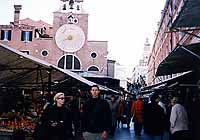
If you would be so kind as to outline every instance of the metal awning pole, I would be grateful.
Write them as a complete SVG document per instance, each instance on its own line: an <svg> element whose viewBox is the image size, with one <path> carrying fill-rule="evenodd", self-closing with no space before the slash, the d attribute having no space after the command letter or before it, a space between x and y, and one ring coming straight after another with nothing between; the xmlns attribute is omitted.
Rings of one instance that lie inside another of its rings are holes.
<svg viewBox="0 0 200 140"><path fill-rule="evenodd" d="M44 83L42 75L42 71L40 67L39 69L39 73L42 86L42 91L44 94Z"/></svg>
<svg viewBox="0 0 200 140"><path fill-rule="evenodd" d="M197 35L183 30L181 31L180 29L179 31L184 33L195 37L199 39L200 39L200 36ZM199 29L198 28L198 30L199 30Z"/></svg>
<svg viewBox="0 0 200 140"><path fill-rule="evenodd" d="M52 69L49 69L48 72L48 93L50 96L51 92L51 87L52 73Z"/></svg>

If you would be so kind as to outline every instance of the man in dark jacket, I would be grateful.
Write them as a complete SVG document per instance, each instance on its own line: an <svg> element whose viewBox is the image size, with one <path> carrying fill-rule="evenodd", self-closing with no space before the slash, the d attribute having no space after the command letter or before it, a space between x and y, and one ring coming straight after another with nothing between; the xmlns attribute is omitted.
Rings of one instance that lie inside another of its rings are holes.
<svg viewBox="0 0 200 140"><path fill-rule="evenodd" d="M152 95L150 99L151 99L151 103L147 104L144 109L144 132L146 135L146 140L153 140L162 139L165 126L165 121L166 117L163 108L158 105L159 100L159 96L157 94L153 94L155 95Z"/></svg>
<svg viewBox="0 0 200 140"><path fill-rule="evenodd" d="M82 127L83 131L83 136L85 140L98 140L105 139L107 136L108 130L110 129L111 125L111 111L108 102L105 100L101 99L99 95L100 93L99 87L97 85L93 85L90 91L92 95L92 98L88 99L85 104L84 107Z"/></svg>

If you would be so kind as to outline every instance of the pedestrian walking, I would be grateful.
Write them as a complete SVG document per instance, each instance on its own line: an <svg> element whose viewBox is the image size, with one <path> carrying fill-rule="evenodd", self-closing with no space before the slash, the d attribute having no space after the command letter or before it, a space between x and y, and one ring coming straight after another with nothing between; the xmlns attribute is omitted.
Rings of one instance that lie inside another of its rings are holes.
<svg viewBox="0 0 200 140"><path fill-rule="evenodd" d="M167 115L167 113L166 104L164 103L162 95L159 95L159 100L158 105L160 105L163 109L165 114Z"/></svg>
<svg viewBox="0 0 200 140"><path fill-rule="evenodd" d="M107 101L100 98L100 91L98 86L97 85L93 85L91 88L90 92L91 94L91 98L88 99L85 104L83 110L83 117L82 121L83 136L84 140L99 140L106 139L107 137L108 131L110 130L111 126L111 111L109 105Z"/></svg>
<svg viewBox="0 0 200 140"><path fill-rule="evenodd" d="M117 101L115 96L113 95L111 95L111 100L109 101L109 105L111 110L112 118L112 125L110 131L110 135L113 136L114 136L115 130L117 126L117 118L118 108L119 102Z"/></svg>
<svg viewBox="0 0 200 140"><path fill-rule="evenodd" d="M131 100L129 96L125 102L124 110L123 115L125 116L126 120L127 128L130 128L131 116L132 118L131 113L132 100Z"/></svg>
<svg viewBox="0 0 200 140"><path fill-rule="evenodd" d="M120 128L120 122L122 125L123 112L124 112L125 102L123 98L121 98L119 102L117 116L117 128Z"/></svg>
<svg viewBox="0 0 200 140"><path fill-rule="evenodd" d="M143 123L143 114L144 104L142 100L141 101L141 96L139 95L135 98L137 98L137 100L133 102L131 109L131 113L133 118L132 118L134 122L134 127L135 135L140 136L141 136L142 127Z"/></svg>
<svg viewBox="0 0 200 140"><path fill-rule="evenodd" d="M189 133L188 129L189 131L188 124L189 124L188 119L187 113L185 109L180 103L180 101L178 97L174 97L171 101L172 105L171 115L170 116L170 128L172 136L172 140L188 140L189 138Z"/></svg>
<svg viewBox="0 0 200 140"><path fill-rule="evenodd" d="M71 100L68 104L69 104L69 107L72 113L72 119L74 127L74 135L77 136L80 134L80 124L81 126L80 122L80 118L79 105L79 100L77 96L73 96Z"/></svg>
<svg viewBox="0 0 200 140"><path fill-rule="evenodd" d="M166 117L164 111L161 106L158 105L159 100L159 96L157 94L153 94L150 98L150 100L151 102L147 104L144 108L144 126L145 140L161 140L163 139L163 135L165 127L165 119Z"/></svg>
<svg viewBox="0 0 200 140"><path fill-rule="evenodd" d="M170 133L169 129L170 131L170 118L169 120L170 116L169 118L171 111L170 112L168 107L167 109L168 106L166 104L166 99L165 101L163 97L160 93L159 98L159 100L158 105L161 106L164 111L165 115L165 121L164 130L163 137L169 137Z"/></svg>

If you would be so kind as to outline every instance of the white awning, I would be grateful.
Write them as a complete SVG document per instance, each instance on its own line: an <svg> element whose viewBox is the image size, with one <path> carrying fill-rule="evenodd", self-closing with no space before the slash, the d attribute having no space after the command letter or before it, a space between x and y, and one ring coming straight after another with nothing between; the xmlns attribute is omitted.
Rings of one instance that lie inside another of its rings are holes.
<svg viewBox="0 0 200 140"><path fill-rule="evenodd" d="M97 84L82 77L77 74L72 72L68 70L64 70L43 60L34 57L30 55L28 55L8 46L4 45L5 44L0 44L0 87L8 87L29 88L27 89L34 88L38 89L43 88L47 88L51 83L51 86L55 86L55 85L65 81L67 85L65 85L69 87L76 86L73 84L76 84L86 86L99 85ZM99 84L100 90L110 91L118 93L118 92L101 85L100 86Z"/></svg>
<svg viewBox="0 0 200 140"><path fill-rule="evenodd" d="M156 89L164 87L168 84L170 83L170 85L176 83L179 79L192 73L192 71L189 71L181 73L178 75L163 81L155 84L153 85L147 86L141 89L143 91L151 89Z"/></svg>

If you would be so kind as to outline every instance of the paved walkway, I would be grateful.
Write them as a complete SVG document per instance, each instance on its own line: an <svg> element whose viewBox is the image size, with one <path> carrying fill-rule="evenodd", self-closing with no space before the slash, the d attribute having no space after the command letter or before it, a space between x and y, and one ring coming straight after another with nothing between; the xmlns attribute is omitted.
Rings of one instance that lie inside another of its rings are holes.
<svg viewBox="0 0 200 140"><path fill-rule="evenodd" d="M132 122L129 129L125 127L127 126L125 125L121 128L117 128L115 134L115 136L113 137L108 137L108 140L146 140L145 135L144 136L143 132L141 136L135 136L133 125L133 124ZM168 134L165 134L165 135L162 140L169 140Z"/></svg>
<svg viewBox="0 0 200 140"><path fill-rule="evenodd" d="M122 125L124 126L116 129L115 136L111 137L112 136L107 136L109 137L105 140L148 140L145 138L145 134L144 136L143 132L141 136L135 136L133 125L133 124L132 122L129 129L125 126L127 125ZM164 138L161 140L169 140L169 138L167 134L165 134ZM75 140L80 140L80 138L79 138Z"/></svg>
<svg viewBox="0 0 200 140"><path fill-rule="evenodd" d="M117 128L114 136L112 136L108 135L108 138L106 140L143 140L144 139L140 139L140 136L139 138L139 139L136 138L138 137L135 136L133 127L129 128L128 130L124 124L124 127L122 128ZM78 137L74 140L83 140L79 137ZM141 136L141 138L142 137L144 136Z"/></svg>
<svg viewBox="0 0 200 140"><path fill-rule="evenodd" d="M132 122L129 129L125 127L127 126L125 125L122 126L124 127L118 128L116 129L115 136L111 138L112 137L108 137L108 140L144 140L144 136L143 135L141 136L135 136L133 125Z"/></svg>

